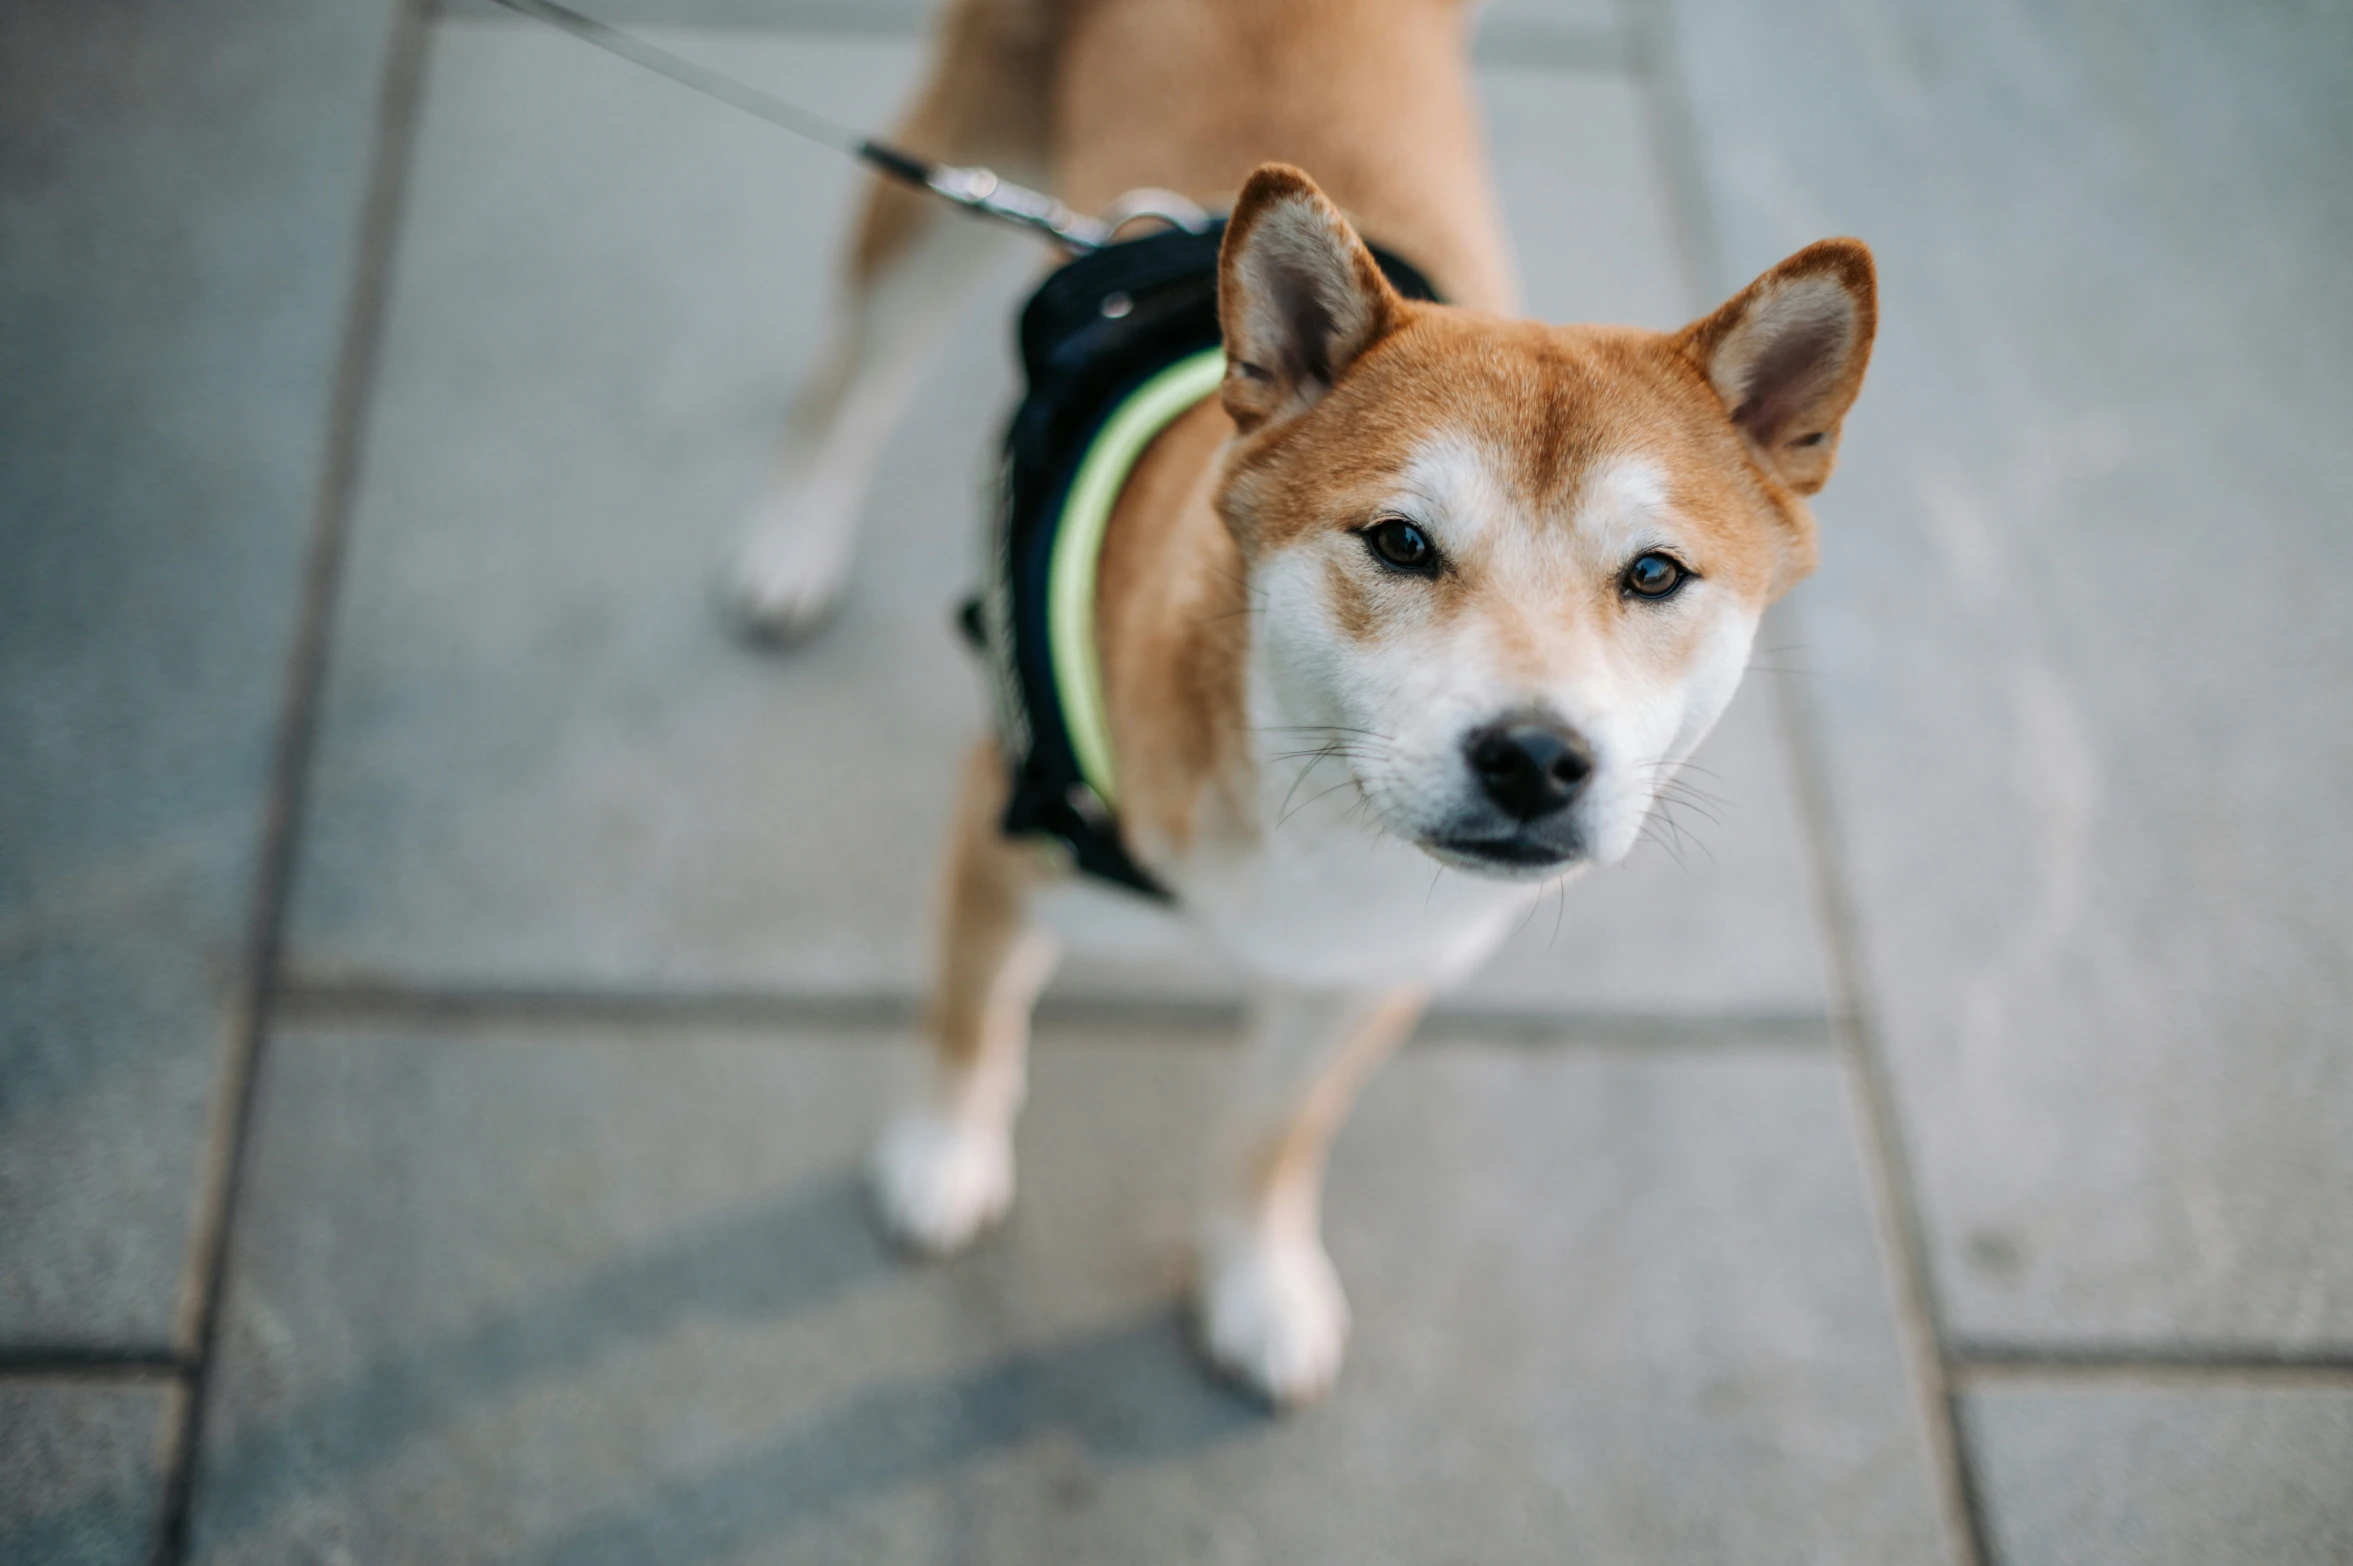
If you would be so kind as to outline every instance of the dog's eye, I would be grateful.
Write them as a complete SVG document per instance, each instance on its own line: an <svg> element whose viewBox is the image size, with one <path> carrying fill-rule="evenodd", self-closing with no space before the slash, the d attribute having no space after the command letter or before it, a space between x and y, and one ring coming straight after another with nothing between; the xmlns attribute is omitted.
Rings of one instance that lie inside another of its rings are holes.
<svg viewBox="0 0 2353 1566"><path fill-rule="evenodd" d="M1623 577L1623 591L1632 596L1655 600L1671 597L1692 575L1681 563L1664 554L1652 552L1638 557L1627 567Z"/></svg>
<svg viewBox="0 0 2353 1566"><path fill-rule="evenodd" d="M1361 531L1369 548L1383 563L1395 569L1422 575L1435 575L1441 561L1436 548L1423 530L1403 517L1387 517Z"/></svg>

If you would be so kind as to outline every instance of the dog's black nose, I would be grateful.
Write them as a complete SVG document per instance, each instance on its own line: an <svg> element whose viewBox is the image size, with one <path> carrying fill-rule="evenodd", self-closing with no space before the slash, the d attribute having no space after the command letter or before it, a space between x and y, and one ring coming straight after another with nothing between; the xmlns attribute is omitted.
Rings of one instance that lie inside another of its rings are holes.
<svg viewBox="0 0 2353 1566"><path fill-rule="evenodd" d="M1473 733L1465 742L1470 762L1490 800L1521 821L1531 821L1561 810L1573 800L1594 768L1591 748L1575 731L1554 720L1521 718L1493 725Z"/></svg>

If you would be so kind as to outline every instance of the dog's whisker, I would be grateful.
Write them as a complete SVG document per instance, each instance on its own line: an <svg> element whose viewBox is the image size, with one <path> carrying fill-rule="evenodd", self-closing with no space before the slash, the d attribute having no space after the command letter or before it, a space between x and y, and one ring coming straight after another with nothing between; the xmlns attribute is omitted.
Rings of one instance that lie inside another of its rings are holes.
<svg viewBox="0 0 2353 1566"><path fill-rule="evenodd" d="M1279 813L1276 825L1279 828L1295 815L1309 808L1322 799L1343 789L1355 786L1355 779L1351 777L1318 792L1299 804L1297 808Z"/></svg>
<svg viewBox="0 0 2353 1566"><path fill-rule="evenodd" d="M1302 724L1298 725L1249 725L1250 732L1269 733L1316 733L1349 734L1389 741L1391 736L1373 730L1337 724Z"/></svg>
<svg viewBox="0 0 2353 1566"><path fill-rule="evenodd" d="M1669 776L1655 779L1651 784L1654 797L1675 799L1692 805L1696 808L1709 807L1719 810L1728 810L1735 808L1729 799L1680 776ZM1702 809L1703 815L1710 812Z"/></svg>
<svg viewBox="0 0 2353 1566"><path fill-rule="evenodd" d="M1657 804L1663 810L1679 804L1690 810L1721 829L1723 823L1721 818L1705 806L1687 798L1662 793L1654 797Z"/></svg>
<svg viewBox="0 0 2353 1566"><path fill-rule="evenodd" d="M1672 802L1685 805L1720 827L1723 823L1721 812L1729 812L1737 808L1726 800L1700 792L1687 792L1677 789L1660 790L1660 796Z"/></svg>
<svg viewBox="0 0 2353 1566"><path fill-rule="evenodd" d="M1246 608L1200 618L1190 622L1197 627L1205 627L1240 618L1247 618L1254 610Z"/></svg>
<svg viewBox="0 0 2353 1566"><path fill-rule="evenodd" d="M1321 750L1307 754L1308 758L1297 774L1277 811L1278 823L1287 818L1287 812L1291 801L1307 778L1329 753Z"/></svg>
<svg viewBox="0 0 2353 1566"><path fill-rule="evenodd" d="M1269 752L1270 756L1302 754L1334 747L1342 747L1353 753L1364 754L1376 754L1386 748L1370 746L1365 741L1347 736L1341 736L1319 745L1302 746L1289 751Z"/></svg>
<svg viewBox="0 0 2353 1566"><path fill-rule="evenodd" d="M1638 835L1656 845L1677 864L1678 868L1688 874L1688 867L1681 852L1681 833L1671 818L1655 810L1646 816Z"/></svg>
<svg viewBox="0 0 2353 1566"><path fill-rule="evenodd" d="M1517 938L1532 922L1536 912L1541 905L1542 897L1540 895L1529 903L1528 910L1520 925L1514 928L1513 938Z"/></svg>
<svg viewBox="0 0 2353 1566"><path fill-rule="evenodd" d="M1271 763L1298 759L1302 757L1337 757L1349 760L1365 759L1368 753L1336 744L1329 746L1303 748L1286 751L1269 753L1264 759Z"/></svg>
<svg viewBox="0 0 2353 1566"><path fill-rule="evenodd" d="M1679 841L1686 841L1708 859L1711 865L1718 863L1712 851L1701 837L1685 828L1674 816L1671 804L1662 803L1664 818L1669 822L1677 834Z"/></svg>
<svg viewBox="0 0 2353 1566"><path fill-rule="evenodd" d="M1650 773L1668 772L1672 774L1695 773L1721 782L1726 781L1721 774L1705 766L1689 760L1677 761L1663 759L1642 764L1643 769Z"/></svg>

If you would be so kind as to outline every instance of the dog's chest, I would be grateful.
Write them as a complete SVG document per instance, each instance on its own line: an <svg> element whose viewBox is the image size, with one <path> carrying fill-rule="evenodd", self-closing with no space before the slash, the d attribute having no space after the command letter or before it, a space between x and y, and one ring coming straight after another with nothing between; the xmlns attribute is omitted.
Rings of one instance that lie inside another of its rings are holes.
<svg viewBox="0 0 2353 1566"><path fill-rule="evenodd" d="M1169 869L1188 915L1216 945L1245 969L1271 980L1311 985L1448 987L1478 967L1541 893L1538 886L1481 880L1439 866L1420 850L1375 826L1352 784L1310 778L1299 790L1267 788L1257 839L1243 851L1211 844Z"/></svg>
<svg viewBox="0 0 2353 1566"><path fill-rule="evenodd" d="M1335 776L1292 784L1287 775L1262 785L1259 830L1250 841L1207 841L1153 864L1176 893L1178 917L1222 956L1258 980L1311 987L1448 987L1469 975L1522 919L1551 884L1502 883L1443 869L1424 853L1372 824L1354 788ZM1046 924L1077 950L1136 952L1160 946L1174 935L1168 915L1130 894L1079 878L1053 887L1040 898L1037 912Z"/></svg>

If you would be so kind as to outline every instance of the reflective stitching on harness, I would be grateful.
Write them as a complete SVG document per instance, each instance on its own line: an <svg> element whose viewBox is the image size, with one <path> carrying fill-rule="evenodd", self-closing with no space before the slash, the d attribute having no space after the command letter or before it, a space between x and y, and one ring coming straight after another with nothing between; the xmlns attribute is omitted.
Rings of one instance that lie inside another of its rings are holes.
<svg viewBox="0 0 2353 1566"><path fill-rule="evenodd" d="M1148 445L1173 421L1217 391L1225 369L1222 348L1212 348L1181 359L1143 382L1106 421L1081 461L1056 533L1049 577L1047 609L1054 680L1071 748L1085 781L1106 807L1116 807L1112 747L1095 632L1096 590L1100 557L1109 521L1133 467Z"/></svg>

